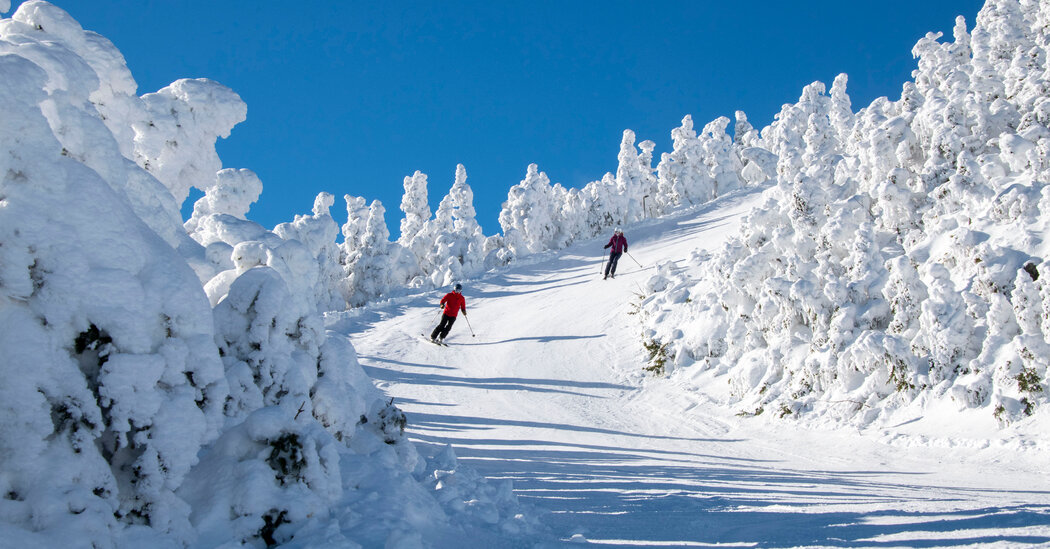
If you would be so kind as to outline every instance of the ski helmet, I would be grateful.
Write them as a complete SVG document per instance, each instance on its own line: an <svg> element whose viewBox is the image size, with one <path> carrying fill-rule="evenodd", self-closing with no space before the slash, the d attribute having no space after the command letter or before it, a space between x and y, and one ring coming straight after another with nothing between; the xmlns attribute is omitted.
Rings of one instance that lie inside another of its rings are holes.
<svg viewBox="0 0 1050 549"><path fill-rule="evenodd" d="M457 291L463 290L462 289L462 284L458 283L457 282L454 286L454 290Z"/></svg>
<svg viewBox="0 0 1050 549"><path fill-rule="evenodd" d="M618 227L614 229L614 234L622 234L622 230Z"/></svg>

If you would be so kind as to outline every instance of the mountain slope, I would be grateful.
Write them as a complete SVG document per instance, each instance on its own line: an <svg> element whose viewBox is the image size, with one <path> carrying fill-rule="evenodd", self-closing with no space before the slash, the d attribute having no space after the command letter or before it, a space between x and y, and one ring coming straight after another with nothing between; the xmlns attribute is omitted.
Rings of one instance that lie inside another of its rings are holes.
<svg viewBox="0 0 1050 549"><path fill-rule="evenodd" d="M987 440L984 448L923 443L921 438L895 439L891 428L881 432L809 431L793 425L733 416L723 405L725 381L715 377L708 387L680 376L661 378L641 375L647 360L635 307L658 262L684 260L697 248L713 250L738 228L743 213L758 201L758 192L726 196L709 207L627 229L631 256L622 257L619 276L604 282L599 275L602 240L584 242L466 285L469 319L456 321L448 347L436 347L419 337L435 324L439 294L428 294L329 317L329 327L350 334L365 369L407 414L409 437L434 454L449 443L461 459L490 478L512 480L519 500L546 511L547 541L575 539L617 545L704 545L713 543L779 545L1022 543L1050 543L1050 488L1041 470L1048 453L1034 444L1025 452Z"/></svg>

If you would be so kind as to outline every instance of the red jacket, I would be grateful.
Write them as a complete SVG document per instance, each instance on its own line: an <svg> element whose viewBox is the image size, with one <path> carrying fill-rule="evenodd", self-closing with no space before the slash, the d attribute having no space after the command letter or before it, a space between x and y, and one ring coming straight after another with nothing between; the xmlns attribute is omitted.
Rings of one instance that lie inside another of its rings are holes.
<svg viewBox="0 0 1050 549"><path fill-rule="evenodd" d="M603 248L608 248L612 247L611 253L621 253L627 251L628 245L625 237L621 234L614 234L607 245Z"/></svg>
<svg viewBox="0 0 1050 549"><path fill-rule="evenodd" d="M456 317L461 309L465 315L466 314L465 299L462 294L454 291L447 294L441 299L440 304L444 306L444 314L452 317Z"/></svg>

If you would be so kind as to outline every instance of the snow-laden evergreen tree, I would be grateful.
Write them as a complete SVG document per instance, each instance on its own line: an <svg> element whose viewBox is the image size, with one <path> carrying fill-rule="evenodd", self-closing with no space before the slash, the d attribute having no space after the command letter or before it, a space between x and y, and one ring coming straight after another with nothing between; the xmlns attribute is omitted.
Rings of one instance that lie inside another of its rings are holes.
<svg viewBox="0 0 1050 549"><path fill-rule="evenodd" d="M344 238L343 249L344 253L348 254L356 251L360 243L367 224L369 208L365 198L347 194L343 196L346 204L347 217L347 221L341 228L341 232Z"/></svg>
<svg viewBox="0 0 1050 549"><path fill-rule="evenodd" d="M638 144L640 151L638 158L640 173L642 178L641 185L644 190L643 199L643 218L647 218L656 217L659 213L657 209L658 187L658 179L656 170L653 166L654 151L657 144L650 140L645 140Z"/></svg>
<svg viewBox="0 0 1050 549"><path fill-rule="evenodd" d="M472 471L462 470L469 482L434 495L441 487L420 478L440 465L449 477L460 469L450 451L429 466L402 435L406 417L388 400L381 399L344 336L324 331L322 310L330 306L331 268L341 254L336 247L331 195L321 193L312 212L271 231L244 218L262 185L248 170L219 170L213 142L244 117L245 106L232 91L210 81L181 81L141 98L121 55L106 38L82 29L67 13L45 2L28 1L9 19L0 19L0 192L0 371L6 380L0 387L0 530L9 546L174 547L260 546L285 543L379 546L448 525L453 515L466 522L497 519L515 523L513 496L504 497L493 512L493 489ZM345 227L354 253L389 243L379 204L365 222ZM191 187L205 191L188 223L180 219L179 205ZM337 531L323 530L336 505L356 521L343 521ZM389 260L360 264L374 280ZM371 285L388 289L396 283L389 277ZM485 499L484 509L456 504ZM400 513L407 500L415 511L410 518ZM348 200L352 221L359 201Z"/></svg>
<svg viewBox="0 0 1050 549"><path fill-rule="evenodd" d="M352 306L358 306L380 297L394 287L397 276L395 259L389 252L394 244L389 241L389 233L385 221L385 209L380 201L374 200L369 207L369 211L364 231L346 259L347 278L344 287L344 300Z"/></svg>
<svg viewBox="0 0 1050 549"><path fill-rule="evenodd" d="M467 181L467 175L466 168L461 163L456 167L455 181L449 192L452 204L453 228L453 237L449 250L450 256L455 258L462 266L464 274L475 276L485 270L485 237L481 227L476 218L476 211L473 204L473 192Z"/></svg>
<svg viewBox="0 0 1050 549"><path fill-rule="evenodd" d="M263 187L262 183L253 171L245 169L224 169L217 172L215 176L215 183L206 191L204 196L195 202L191 218L184 223L185 229L192 235L198 230L203 218L210 215L219 214L226 214L244 220L250 208L251 204L257 201Z"/></svg>
<svg viewBox="0 0 1050 549"><path fill-rule="evenodd" d="M851 102L846 90L848 79L847 74L843 73L835 77L830 94L829 122L834 130L834 137L840 143L845 144L851 137L855 119Z"/></svg>
<svg viewBox="0 0 1050 549"><path fill-rule="evenodd" d="M726 132L730 120L725 117L719 117L705 126L701 134L702 148L704 155L704 162L711 181L710 195L705 200L709 200L743 187L744 183L740 176L743 165L733 144L733 140Z"/></svg>
<svg viewBox="0 0 1050 549"><path fill-rule="evenodd" d="M694 131L692 117L688 115L683 118L681 126L672 131L672 152L663 155L657 169L659 176L659 197L658 202L663 212L676 205L695 203L701 201L701 196L710 196L711 182L708 177L704 163L702 145Z"/></svg>
<svg viewBox="0 0 1050 549"><path fill-rule="evenodd" d="M750 148L740 150L745 181L761 181L762 149L776 159L775 183L742 227L740 237L712 256L697 257L697 281L683 274L647 302L645 310L663 322L649 324L648 338L667 343L675 367L706 366L728 374L735 405L745 415L772 411L774 417L829 417L862 425L890 419L899 408L916 409L952 400L962 409L983 410L985 420L1006 424L1036 414L1046 403L1046 289L1042 275L1046 250L1039 235L1046 227L1046 162L1050 136L1046 106L1047 10L1031 1L992 0L981 11L971 34L961 18L956 21L953 41L943 43L939 34L926 35L912 50L919 64L897 100L880 98L853 114L842 74L827 95L819 82L806 87L797 103L786 105ZM661 163L661 190L670 189L679 165ZM678 336L674 330L696 318L704 318L705 331Z"/></svg>
<svg viewBox="0 0 1050 549"><path fill-rule="evenodd" d="M587 184L582 191L584 198L582 205L582 210L585 216L585 236L593 236L599 234L608 229L619 225L626 212L625 201L621 199L619 186L613 174L608 173L599 181L595 181Z"/></svg>
<svg viewBox="0 0 1050 549"><path fill-rule="evenodd" d="M622 199L624 210L622 223L634 222L646 218L644 209L646 198L656 194L656 189L652 185L651 172L651 164L645 165L635 146L635 132L625 129L618 158L619 162L616 174L617 193ZM651 163L651 148L649 158Z"/></svg>
<svg viewBox="0 0 1050 549"><path fill-rule="evenodd" d="M453 200L451 195L446 195L441 201L432 219L427 222L423 231L429 244L426 254L422 261L424 274L428 275L430 283L433 287L449 285L453 279L462 279L462 263L452 255L452 248L455 241L453 211Z"/></svg>
<svg viewBox="0 0 1050 549"><path fill-rule="evenodd" d="M303 244L310 256L314 258L314 265L310 265L309 272L301 272L294 275L300 280L312 280L313 284L312 292L315 297L314 301L322 311L342 309L345 303L339 288L344 274L342 264L341 248L335 240L340 228L331 215L330 210L334 203L334 196L329 193L322 192L315 199L311 215L297 215L291 223L282 223L276 226L273 232L285 240L297 241Z"/></svg>
<svg viewBox="0 0 1050 549"><path fill-rule="evenodd" d="M503 205L498 219L502 229L506 245L515 256L522 256L550 249L559 235L554 206L551 201L552 189L549 179L544 172L540 172L536 164L529 164L524 180L509 189L507 200Z"/></svg>
<svg viewBox="0 0 1050 549"><path fill-rule="evenodd" d="M126 82L100 89L109 68L124 62L110 42L84 30L64 12L44 2L26 2L0 26L0 151L0 190L5 198L0 214L0 344L4 382L0 390L0 490L3 494L5 541L17 545L57 546L71 542L108 547L128 527L146 527L174 542L192 541L191 508L174 494L196 461L198 452L218 435L227 388L211 335L210 308L196 276L174 247L193 245L170 210L177 203L158 180L122 155L132 149L130 141L117 146L117 137L127 138L136 113L109 121L126 129L119 136L112 133L91 98L119 96L126 105L138 102ZM127 76L126 67L113 73L118 80ZM138 215L154 214L147 225ZM77 51L91 51L91 61Z"/></svg>
<svg viewBox="0 0 1050 549"><path fill-rule="evenodd" d="M417 170L413 175L404 177L404 191L400 208L404 214L400 224L401 233L398 239L400 245L411 250L418 255L426 255L425 237L417 241L417 238L424 229L425 223L431 219L431 212L428 200L427 175Z"/></svg>

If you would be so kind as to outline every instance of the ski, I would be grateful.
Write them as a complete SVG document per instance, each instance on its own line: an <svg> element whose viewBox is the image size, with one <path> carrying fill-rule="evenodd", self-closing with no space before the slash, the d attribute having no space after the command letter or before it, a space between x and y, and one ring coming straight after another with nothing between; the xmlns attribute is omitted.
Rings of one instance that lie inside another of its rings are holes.
<svg viewBox="0 0 1050 549"><path fill-rule="evenodd" d="M440 346L448 346L448 344L441 341L432 340L427 336L425 334L421 334L420 336L424 341Z"/></svg>

